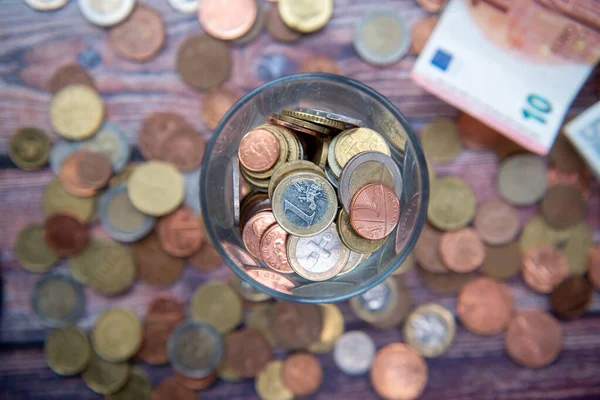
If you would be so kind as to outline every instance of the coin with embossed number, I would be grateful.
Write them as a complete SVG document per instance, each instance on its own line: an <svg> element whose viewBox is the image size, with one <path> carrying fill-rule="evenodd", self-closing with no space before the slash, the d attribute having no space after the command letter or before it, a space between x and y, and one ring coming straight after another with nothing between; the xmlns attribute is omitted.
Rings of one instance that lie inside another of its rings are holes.
<svg viewBox="0 0 600 400"><path fill-rule="evenodd" d="M434 358L439 356L446 352L454 340L456 329L454 317L450 311L443 306L433 303L427 303L419 306L409 315L404 326L404 337L407 343L425 357Z"/></svg>
<svg viewBox="0 0 600 400"><path fill-rule="evenodd" d="M69 276L59 274L51 273L42 277L35 285L31 294L31 305L33 310L44 325L52 327L62 326L70 323L74 323L83 316L84 312L86 299L83 291L79 283Z"/></svg>
<svg viewBox="0 0 600 400"><path fill-rule="evenodd" d="M169 360L173 368L186 377L198 379L207 377L215 370L222 361L224 357L224 347L222 338L214 327L205 322L197 322L189 321L183 323L177 327L170 337L167 345Z"/></svg>

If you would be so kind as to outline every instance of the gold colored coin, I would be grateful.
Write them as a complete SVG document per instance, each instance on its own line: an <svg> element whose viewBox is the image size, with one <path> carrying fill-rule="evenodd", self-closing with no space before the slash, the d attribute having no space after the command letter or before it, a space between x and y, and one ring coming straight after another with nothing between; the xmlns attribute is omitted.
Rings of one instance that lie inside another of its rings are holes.
<svg viewBox="0 0 600 400"><path fill-rule="evenodd" d="M327 163L330 141L325 139L319 141L314 157L313 161L319 168L324 169Z"/></svg>
<svg viewBox="0 0 600 400"><path fill-rule="evenodd" d="M333 0L280 0L278 4L279 13L282 19L288 27L297 31L304 33L309 33L314 32L324 27L328 22L332 16L333 12Z"/></svg>
<svg viewBox="0 0 600 400"><path fill-rule="evenodd" d="M345 131L341 133L334 150L336 160L340 167L343 168L349 160L357 154L366 151L375 151L383 153L390 156L390 149L385 140L378 132L368 128L353 128Z"/></svg>
<svg viewBox="0 0 600 400"><path fill-rule="evenodd" d="M537 215L527 222L523 228L519 241L521 247L524 252L541 245L548 245L553 246L558 243L561 237L561 233L549 225L541 215Z"/></svg>
<svg viewBox="0 0 600 400"><path fill-rule="evenodd" d="M36 170L44 166L48 161L50 150L50 140L42 129L31 127L25 127L16 131L10 138L8 151L11 159L18 167L27 170Z"/></svg>
<svg viewBox="0 0 600 400"><path fill-rule="evenodd" d="M428 219L432 225L442 230L454 230L462 228L468 225L475 215L476 209L476 198L470 186L464 180L454 177L446 177L435 180L431 185L430 192L430 201L428 211Z"/></svg>
<svg viewBox="0 0 600 400"><path fill-rule="evenodd" d="M90 363L86 370L83 372L82 377L86 385L93 391L99 394L107 395L112 394L117 392L125 386L129 378L130 368L127 363L111 363L106 361L95 355L93 355Z"/></svg>
<svg viewBox="0 0 600 400"><path fill-rule="evenodd" d="M288 129L278 125L272 124L263 124L255 129L264 129L271 132L275 135L280 134L284 137L287 143L288 149L288 153L285 161L293 161L297 160L301 158L301 154L299 142L295 135ZM273 169L277 168L274 165Z"/></svg>
<svg viewBox="0 0 600 400"><path fill-rule="evenodd" d="M91 334L92 345L97 355L103 359L110 362L120 362L125 361L132 357L140 347L142 339L142 326L140 321L134 313L128 310L120 308L113 308L103 312L97 319Z"/></svg>
<svg viewBox="0 0 600 400"><path fill-rule="evenodd" d="M289 150L288 141L284 135L279 130L273 129L269 130L277 139L279 143L280 147L280 154L275 164L270 168L266 171L262 172L254 172L247 170L245 171L247 175L256 180L260 180L269 179L272 175L275 169L285 163L289 155Z"/></svg>
<svg viewBox="0 0 600 400"><path fill-rule="evenodd" d="M462 144L458 133L458 129L455 122L447 118L439 118L425 125L421 131L421 143L426 157L436 162L450 162L456 158L462 149Z"/></svg>
<svg viewBox="0 0 600 400"><path fill-rule="evenodd" d="M349 214L343 209L341 209L337 218L337 225L338 233L343 244L353 251L363 254L370 254L376 251L384 245L388 237L376 240L369 240L357 234L351 226Z"/></svg>
<svg viewBox="0 0 600 400"><path fill-rule="evenodd" d="M255 329L262 333L272 347L276 347L276 340L270 328L270 315L272 308L272 304L265 304L259 306L255 308L250 312L246 318L246 327Z"/></svg>
<svg viewBox="0 0 600 400"><path fill-rule="evenodd" d="M136 168L140 164L136 163L126 165L123 170L111 178L109 182L109 186L112 187L120 185L127 185L132 173Z"/></svg>
<svg viewBox="0 0 600 400"><path fill-rule="evenodd" d="M236 371L234 371L230 364L229 364L225 358L221 364L217 369L217 373L218 377L228 382L240 382L243 378L238 375Z"/></svg>
<svg viewBox="0 0 600 400"><path fill-rule="evenodd" d="M269 198L272 198L275 189L287 175L294 172L307 171L313 172L318 174L325 178L323 170L318 167L313 163L309 161L303 160L297 160L285 163L278 167L274 172L270 180L268 190Z"/></svg>
<svg viewBox="0 0 600 400"><path fill-rule="evenodd" d="M344 130L346 126L344 123L315 115L293 110L284 109L281 114L300 119L310 122L340 130Z"/></svg>
<svg viewBox="0 0 600 400"><path fill-rule="evenodd" d="M59 179L53 179L44 190L43 199L43 207L44 215L47 216L57 213L69 213L76 217L83 222L89 222L94 212L94 198L92 197L83 198L74 196L65 190Z"/></svg>
<svg viewBox="0 0 600 400"><path fill-rule="evenodd" d="M329 145L327 162L330 170L336 179L340 179L342 168L339 164L336 159L335 150L337 146L338 141L342 134L339 134L334 137Z"/></svg>
<svg viewBox="0 0 600 400"><path fill-rule="evenodd" d="M104 116L104 104L102 99L94 89L84 85L69 85L54 95L50 105L50 119L55 130L62 136L68 139L75 140L80 140L92 136L101 126Z"/></svg>
<svg viewBox="0 0 600 400"><path fill-rule="evenodd" d="M172 165L168 163L160 161L150 161L139 165L134 171L129 178L128 189L128 194L131 201L138 210L146 214L154 216L160 216L168 214L174 211L182 202L184 198L184 182L182 177L178 170Z"/></svg>
<svg viewBox="0 0 600 400"><path fill-rule="evenodd" d="M262 400L292 400L294 397L292 392L284 385L282 378L282 361L275 360L269 362L264 369L260 372L255 381L255 385L256 391Z"/></svg>
<svg viewBox="0 0 600 400"><path fill-rule="evenodd" d="M253 187L263 192L267 191L270 181L270 179L256 179L250 176L246 170L242 168L241 167L240 172L247 183L248 183Z"/></svg>
<svg viewBox="0 0 600 400"><path fill-rule="evenodd" d="M58 261L59 257L56 253L47 243L43 236L42 226L36 224L27 226L20 231L17 238L14 251L15 255L21 266L31 272L40 273L47 271Z"/></svg>
<svg viewBox="0 0 600 400"><path fill-rule="evenodd" d="M46 339L44 348L46 361L49 366L56 374L64 376L72 376L82 372L90 362L92 353L87 336L81 329L76 326L67 326L55 330L50 333Z"/></svg>
<svg viewBox="0 0 600 400"><path fill-rule="evenodd" d="M335 345L336 342L343 333L345 329L345 322L342 314L338 307L334 304L318 304L320 305L323 317L323 323L321 333L318 341L310 345L308 349L314 353L326 353L331 351Z"/></svg>
<svg viewBox="0 0 600 400"><path fill-rule="evenodd" d="M233 288L224 282L220 281L211 281L197 288L191 299L191 316L194 321L202 321L210 324L222 335L226 334L232 331L241 323L243 312L242 301Z"/></svg>
<svg viewBox="0 0 600 400"><path fill-rule="evenodd" d="M131 375L127 383L122 389L110 396L110 400L151 400L152 385L147 375L142 368L138 366L134 366L131 371Z"/></svg>

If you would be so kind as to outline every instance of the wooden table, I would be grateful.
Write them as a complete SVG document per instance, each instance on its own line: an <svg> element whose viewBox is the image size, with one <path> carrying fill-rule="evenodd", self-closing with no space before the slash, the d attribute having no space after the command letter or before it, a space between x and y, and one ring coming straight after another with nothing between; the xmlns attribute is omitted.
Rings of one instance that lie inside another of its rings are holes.
<svg viewBox="0 0 600 400"><path fill-rule="evenodd" d="M7 157L7 143L12 132L20 126L31 125L43 128L56 140L49 121L48 108L51 96L47 90L48 79L56 68L68 62L78 62L89 69L106 103L108 119L120 125L134 144L141 119L149 112L170 109L181 113L208 139L211 133L204 124L199 111L204 95L189 88L180 79L174 67L176 49L187 36L201 31L197 18L174 11L165 0L146 0L162 14L167 26L167 44L163 51L150 63L138 64L119 59L108 45L106 31L90 24L82 17L75 0L57 12L42 13L32 10L20 0L4 0L0 5L0 233L1 271L4 284L4 302L0 330L0 399L94 399L99 397L87 389L79 377L63 378L54 375L45 364L42 346L46 331L31 312L29 302L30 289L39 277L20 268L14 258L12 247L17 234L26 224L42 221L41 201L42 189L54 177L48 168L36 173L18 170ZM565 336L564 348L558 360L550 366L538 371L527 370L512 363L503 350L503 336L477 337L458 325L455 343L447 354L429 361L429 383L422 398L438 400L473 399L600 399L600 296L596 293L591 310L580 320L562 324ZM381 0L374 2L355 0L336 0L334 17L324 30L290 45L276 42L265 32L251 45L233 48L234 62L233 73L226 85L245 92L271 79L297 72L299 65L310 56L324 54L337 59L341 74L362 81L390 98L418 129L423 123L440 116L457 117L457 110L425 92L408 78L416 57L410 55L389 68L377 68L360 61L352 47L354 25L369 8L387 8L397 10L410 25L426 14L413 0ZM475 187L478 201L497 196L494 180L498 161L493 153L464 151L452 164L437 166L438 175L458 175ZM366 376L351 378L341 373L334 365L331 354L320 356L325 372L325 379L316 399L370 399L376 397ZM90 328L99 312L109 306L126 306L142 315L149 300L159 291L138 283L129 294L108 300L87 289L87 314L80 324L85 330ZM257 399L251 379L237 384L218 383L200 395L204 399ZM341 304L348 330L365 330L379 346L402 340L400 330L377 331L358 320L346 304ZM211 275L204 275L187 268L182 279L167 292L185 301L197 285L206 280L226 277L228 270L224 267ZM414 270L406 276L415 304L436 301L455 312L455 297L435 295L421 286ZM518 278L509 282L519 308L534 307L548 308L547 297L531 293ZM587 218L600 240L600 186L594 182ZM595 81L585 86L570 111L575 114L597 101ZM145 367L155 384L172 373L169 367ZM535 206L520 210L523 223L535 212ZM65 272L69 268L63 262L55 268ZM138 151L133 157L142 160Z"/></svg>

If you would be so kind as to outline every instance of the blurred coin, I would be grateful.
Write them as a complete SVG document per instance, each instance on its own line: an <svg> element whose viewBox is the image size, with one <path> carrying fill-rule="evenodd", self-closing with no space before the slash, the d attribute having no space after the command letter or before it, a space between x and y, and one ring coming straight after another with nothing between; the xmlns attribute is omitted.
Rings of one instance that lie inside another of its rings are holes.
<svg viewBox="0 0 600 400"><path fill-rule="evenodd" d="M115 363L125 361L132 357L140 347L142 339L142 326L140 321L134 313L126 309L120 308L110 308L102 313L97 319L91 333L91 339L94 350L98 356L107 361Z"/></svg>
<svg viewBox="0 0 600 400"><path fill-rule="evenodd" d="M275 217L271 211L264 211L256 214L249 219L244 225L242 232L242 238L247 250L255 257L261 259L262 257L260 251L260 242L262 237L266 230L276 223Z"/></svg>
<svg viewBox="0 0 600 400"><path fill-rule="evenodd" d="M327 73L332 74L339 75L339 69L336 61L332 58L328 56L322 55L315 55L305 60L301 65L299 69L299 73Z"/></svg>
<svg viewBox="0 0 600 400"><path fill-rule="evenodd" d="M568 229L561 231L561 237L557 245L557 247L563 250L567 258L570 274L575 275L582 275L586 273L588 269L588 253L594 244L593 237L593 233L586 223L582 222Z"/></svg>
<svg viewBox="0 0 600 400"><path fill-rule="evenodd" d="M372 339L366 333L359 331L347 331L336 341L333 353L333 359L338 368L344 373L352 376L365 374L371 367L376 352L376 348Z"/></svg>
<svg viewBox="0 0 600 400"><path fill-rule="evenodd" d="M112 28L109 32L108 41L113 50L122 58L127 60L141 62L147 61L153 58L163 48L165 41L165 26L160 14L155 9L143 4L138 4L131 15L122 23Z"/></svg>
<svg viewBox="0 0 600 400"><path fill-rule="evenodd" d="M467 330L479 335L494 335L503 332L508 326L514 314L515 310L513 299L510 289L506 284L498 280L485 277L481 277L473 280L463 287L458 297L457 312L460 320Z"/></svg>
<svg viewBox="0 0 600 400"><path fill-rule="evenodd" d="M183 173L184 185L185 192L184 195L184 204L192 208L196 215L200 215L200 201L199 197L200 189L200 176L201 172L199 168L191 171L187 171Z"/></svg>
<svg viewBox="0 0 600 400"><path fill-rule="evenodd" d="M131 369L131 374L128 381L122 389L110 396L110 400L128 400L132 399L141 400L151 400L152 385L149 378L141 367L135 366Z"/></svg>
<svg viewBox="0 0 600 400"><path fill-rule="evenodd" d="M464 228L459 230L443 233L439 243L439 251L442 259L446 267L453 272L465 273L473 271L481 265L485 257L485 248L476 231L471 228Z"/></svg>
<svg viewBox="0 0 600 400"><path fill-rule="evenodd" d="M396 308L399 298L397 282L395 278L389 277L381 283L371 288L365 292L351 298L349 302L352 310L361 320L371 324L380 322L389 317L389 311Z"/></svg>
<svg viewBox="0 0 600 400"><path fill-rule="evenodd" d="M89 389L99 394L109 395L117 392L125 386L130 376L130 366L126 363L112 363L104 360L93 353L90 363L82 374L83 381Z"/></svg>
<svg viewBox="0 0 600 400"><path fill-rule="evenodd" d="M382 239L389 235L396 227L399 219L400 212L399 199L391 188L379 183L371 183L360 188L353 197L350 207L350 222L356 233L365 238L371 240L377 240Z"/></svg>
<svg viewBox="0 0 600 400"><path fill-rule="evenodd" d="M278 223L274 223L265 230L259 244L261 258L266 265L275 271L286 274L295 272L290 265L286 246L288 239L288 234Z"/></svg>
<svg viewBox="0 0 600 400"><path fill-rule="evenodd" d="M128 194L131 201L137 209L146 214L156 216L160 216L168 214L174 211L183 201L184 193L183 179L178 171L170 164L160 161L149 161L138 166L132 174L129 181L128 188Z"/></svg>
<svg viewBox="0 0 600 400"><path fill-rule="evenodd" d="M553 362L559 354L563 344L563 338L562 329L557 320L542 310L531 309L519 312L512 320L505 335L505 348L508 354L516 363L525 367L534 369L543 367Z"/></svg>
<svg viewBox="0 0 600 400"><path fill-rule="evenodd" d="M560 229L564 229L572 226L582 221L584 217L586 204L583 199L581 192L572 186L558 185L549 188L541 202L541 212L548 223L555 228Z"/></svg>
<svg viewBox="0 0 600 400"><path fill-rule="evenodd" d="M71 323L75 323L83 316L85 309L86 298L80 285L73 279L69 276L51 273L44 276L36 282L31 295L31 306L34 312L40 319L43 325L53 327L62 326Z"/></svg>
<svg viewBox="0 0 600 400"><path fill-rule="evenodd" d="M8 149L9 156L14 163L20 168L26 170L36 170L46 165L48 161L50 152L50 140L43 130L33 127L24 127L17 130L10 138Z"/></svg>
<svg viewBox="0 0 600 400"><path fill-rule="evenodd" d="M564 239L559 231L549 225L541 215L536 215L525 224L519 239L520 246L524 252L543 244L554 246Z"/></svg>
<svg viewBox="0 0 600 400"><path fill-rule="evenodd" d="M76 142L63 139L59 139L53 143L50 150L49 159L50 166L55 176L59 176L62 166L65 160L73 153L79 150L80 146L80 142Z"/></svg>
<svg viewBox="0 0 600 400"><path fill-rule="evenodd" d="M398 343L393 343L387 345L379 350L374 358L370 373L370 379L373 386L378 395L387 399L415 399L421 395L427 383L428 377L428 370L426 362L416 351L406 344Z"/></svg>
<svg viewBox="0 0 600 400"><path fill-rule="evenodd" d="M397 62L405 56L409 49L410 45L410 32L405 22L400 15L396 14L393 10L379 10L372 11L363 16L355 28L354 43L354 48L360 57L368 63L378 66L385 66L393 64Z"/></svg>
<svg viewBox="0 0 600 400"><path fill-rule="evenodd" d="M559 185L570 186L578 190L585 201L589 200L591 186L590 188L591 180L589 170L585 169L577 172L563 172L554 167L553 167L548 170L547 177L547 181L548 187L559 186Z"/></svg>
<svg viewBox="0 0 600 400"><path fill-rule="evenodd" d="M198 218L194 214L192 210L184 206L182 206L172 213L160 219L156 228L157 234L161 245L166 252L176 257L188 257L192 255L200 249L204 241L204 234L202 224Z"/></svg>
<svg viewBox="0 0 600 400"><path fill-rule="evenodd" d="M539 156L531 154L521 154L512 156L504 161L500 166L498 173L497 183L500 194L508 203L519 206L529 205L538 202L543 196L546 191L546 176L547 172L546 167L543 161Z"/></svg>
<svg viewBox="0 0 600 400"><path fill-rule="evenodd" d="M437 228L444 230L454 230L462 228L469 224L475 215L476 209L476 198L469 184L460 178L452 177L446 177L437 179L431 183L429 208L428 209L428 221Z"/></svg>
<svg viewBox="0 0 600 400"><path fill-rule="evenodd" d="M115 25L125 20L132 12L135 6L136 0L119 0L107 2L102 0L78 0L80 10L86 19L90 22L97 25L105 27Z"/></svg>
<svg viewBox="0 0 600 400"><path fill-rule="evenodd" d="M152 286L163 287L167 287L173 285L180 276L184 266L184 260L176 257L165 252L156 234L152 234L140 242L135 244L132 249L134 258L138 268L138 275L142 281Z"/></svg>
<svg viewBox="0 0 600 400"><path fill-rule="evenodd" d="M201 107L202 115L205 123L209 129L214 130L222 118L239 99L242 96L235 90L223 87L218 88L215 88L208 92L204 98Z"/></svg>
<svg viewBox="0 0 600 400"><path fill-rule="evenodd" d="M216 372L211 373L211 374L204 378L195 379L186 377L176 371L174 375L178 378L179 384L188 389L196 391L200 391L205 389L211 386L216 380L217 376Z"/></svg>
<svg viewBox="0 0 600 400"><path fill-rule="evenodd" d="M188 260L192 266L201 271L204 272L214 271L224 264L224 262L221 256L214 246L208 242L208 239L202 246L199 251L194 254L188 258Z"/></svg>
<svg viewBox="0 0 600 400"><path fill-rule="evenodd" d="M412 270L415 265L415 258L413 252L410 252L406 257L402 263L397 268L392 274L393 275L399 276L410 270Z"/></svg>
<svg viewBox="0 0 600 400"><path fill-rule="evenodd" d="M266 26L268 31L274 39L283 42L293 42L301 38L302 34L291 29L287 26L281 17L277 6L272 6L269 10L266 15Z"/></svg>
<svg viewBox="0 0 600 400"><path fill-rule="evenodd" d="M424 152L427 158L436 162L445 163L453 161L459 154L462 148L461 142L458 133L458 129L455 122L447 118L439 118L423 126L420 132L420 137Z"/></svg>
<svg viewBox="0 0 600 400"><path fill-rule="evenodd" d="M137 140L140 151L146 160L159 159L163 156L163 142L176 135L180 131L192 129L182 116L173 112L155 112L146 116L143 120L140 126Z"/></svg>
<svg viewBox="0 0 600 400"><path fill-rule="evenodd" d="M79 150L69 155L64 161L59 174L59 178L64 188L70 193L79 197L87 197L94 196L102 188L107 185L109 180L112 175L112 167L110 159L104 154L100 153L96 153L84 150Z"/></svg>
<svg viewBox="0 0 600 400"><path fill-rule="evenodd" d="M50 109L50 118L55 131L66 139L79 140L92 136L100 127L104 118L104 104L102 99L96 91L84 85L69 85L55 94L51 100Z"/></svg>
<svg viewBox="0 0 600 400"><path fill-rule="evenodd" d="M448 272L448 268L444 264L441 259L439 250L440 246L440 240L443 233L427 223L425 223L414 248L414 253L416 260L422 268L432 273L444 273Z"/></svg>
<svg viewBox="0 0 600 400"><path fill-rule="evenodd" d="M211 89L218 86L229 77L231 71L232 59L229 48L222 42L204 34L199 34L187 38L180 46L177 54L176 63L176 67L184 82L196 89L203 90Z"/></svg>
<svg viewBox="0 0 600 400"><path fill-rule="evenodd" d="M553 289L550 296L550 303L555 314L559 317L565 319L576 319L581 317L587 309L591 301L593 292L593 288L591 283L587 277L576 276L572 276L567 278Z"/></svg>
<svg viewBox="0 0 600 400"><path fill-rule="evenodd" d="M128 196L126 186L115 186L108 189L101 197L99 211L102 226L112 238L124 242L134 242L140 240L151 232L155 223L155 219L138 211L131 202Z"/></svg>
<svg viewBox="0 0 600 400"><path fill-rule="evenodd" d="M269 295L260 291L253 286L247 282L243 280L238 276L234 274L234 275L231 279L231 283L233 287L236 291L242 298L248 302L257 303L263 302L272 298Z"/></svg>
<svg viewBox="0 0 600 400"><path fill-rule="evenodd" d="M547 245L544 245L528 250L524 260L523 277L528 286L535 291L541 293L549 293L561 282L569 275L569 267L567 259L564 253Z"/></svg>
<svg viewBox="0 0 600 400"><path fill-rule="evenodd" d="M87 227L76 218L68 214L53 214L46 219L43 230L43 236L50 247L60 256L72 256L82 252L88 244L89 238Z"/></svg>
<svg viewBox="0 0 600 400"><path fill-rule="evenodd" d="M596 245L593 249L590 249L589 254L589 271L588 276L596 290L600 291L600 245Z"/></svg>
<svg viewBox="0 0 600 400"><path fill-rule="evenodd" d="M304 33L312 33L322 28L328 23L332 16L333 12L333 0L322 0L318 1L306 0L280 0L278 4L279 13L286 25L295 30Z"/></svg>
<svg viewBox="0 0 600 400"><path fill-rule="evenodd" d="M257 128L247 133L242 139L238 148L238 155L240 162L245 169L252 172L264 172L272 168L282 158L280 155L280 142L275 134L265 129L261 129ZM281 162L282 164L285 160L285 155ZM287 154L287 149L285 149L284 154Z"/></svg>
<svg viewBox="0 0 600 400"><path fill-rule="evenodd" d="M41 225L34 224L25 226L18 234L15 244L14 251L15 257L22 267L31 272L40 273L47 271L58 261L59 257L52 247L48 245L43 235L43 229Z"/></svg>
<svg viewBox="0 0 600 400"><path fill-rule="evenodd" d="M168 344L168 349L169 359L173 368L180 373L187 377L198 379L207 377L213 372L222 361L224 351L223 346L223 342L217 331L210 325L204 322L194 322L191 321L183 323L176 328L169 339Z"/></svg>
<svg viewBox="0 0 600 400"><path fill-rule="evenodd" d="M91 359L91 348L86 334L79 328L73 325L69 325L52 331L47 337L45 341L44 348L45 358L48 365L55 373L64 376L72 376L81 373L88 365Z"/></svg>
<svg viewBox="0 0 600 400"><path fill-rule="evenodd" d="M285 109L280 113L283 115L299 119L335 129L341 130L345 129L345 124L337 121L332 120L311 114L295 110Z"/></svg>
<svg viewBox="0 0 600 400"><path fill-rule="evenodd" d="M262 33L264 29L265 25L265 16L264 5L263 1L259 0L252 0L255 2L257 11L256 13L256 17L251 28L244 35L237 39L232 40L231 42L236 45L239 46L248 44L256 40Z"/></svg>
<svg viewBox="0 0 600 400"><path fill-rule="evenodd" d="M278 302L272 307L270 322L270 328L278 344L288 350L293 350L306 349L313 343L319 340L323 322L321 312L318 306L314 304L306 304L282 302Z"/></svg>
<svg viewBox="0 0 600 400"><path fill-rule="evenodd" d="M337 139L334 149L335 157L338 164L341 168L344 168L351 158L360 153L368 151L381 152L388 156L390 155L390 150L384 138L377 132L368 128L354 128L342 132Z"/></svg>
<svg viewBox="0 0 600 400"><path fill-rule="evenodd" d="M37 10L45 11L49 11L58 9L63 7L67 4L68 0L25 0L26 3L31 7Z"/></svg>
<svg viewBox="0 0 600 400"><path fill-rule="evenodd" d="M518 242L512 241L507 244L499 246L485 246L485 257L480 269L483 274L500 279L508 279L513 277L520 273L522 269L522 252Z"/></svg>
<svg viewBox="0 0 600 400"><path fill-rule="evenodd" d="M192 400L196 399L196 395L194 391L182 385L180 379L176 376L171 376L162 380L152 392L151 400Z"/></svg>
<svg viewBox="0 0 600 400"><path fill-rule="evenodd" d="M298 108L297 110L304 113L310 114L321 117L340 122L344 123L346 126L355 127L359 127L362 125L362 121L358 119L335 113L329 111L325 111L311 108Z"/></svg>
<svg viewBox="0 0 600 400"><path fill-rule="evenodd" d="M143 324L143 340L136 357L151 365L162 365L168 363L167 344L169 337L174 330L185 318L185 310L182 304L178 301L172 298L166 297L159 297L152 300L152 302L149 306Z"/></svg>
<svg viewBox="0 0 600 400"><path fill-rule="evenodd" d="M186 171L198 168L201 164L205 149L205 143L203 137L190 125L186 123L181 129L174 131L163 141L159 150L160 154L156 159L170 163L181 171Z"/></svg>
<svg viewBox="0 0 600 400"><path fill-rule="evenodd" d="M120 128L111 123L105 123L93 137L80 143L80 149L104 154L110 159L114 173L119 172L125 167L129 160L131 149L127 138Z"/></svg>
<svg viewBox="0 0 600 400"><path fill-rule="evenodd" d="M549 157L552 163L559 171L568 173L582 171L585 167L585 165L579 154L564 134L559 134L556 139L549 153Z"/></svg>
<svg viewBox="0 0 600 400"><path fill-rule="evenodd" d="M86 70L86 69L76 64L67 64L57 68L49 80L48 85L50 93L56 93L68 85L79 84L87 86L96 90L94 81L90 74Z"/></svg>
<svg viewBox="0 0 600 400"><path fill-rule="evenodd" d="M427 170L429 180L430 184L437 178L436 170L428 160L426 160Z"/></svg>
<svg viewBox="0 0 600 400"><path fill-rule="evenodd" d="M320 362L318 358L308 353L297 353L289 356L283 363L281 371L281 377L285 386L296 396L308 396L315 393L319 388L323 379L323 370Z"/></svg>
<svg viewBox="0 0 600 400"><path fill-rule="evenodd" d="M504 160L511 156L519 154L528 153L527 149L524 148L518 144L507 138L501 135L496 142L493 147L493 151L497 154L500 160Z"/></svg>
<svg viewBox="0 0 600 400"><path fill-rule="evenodd" d="M454 317L450 311L443 306L433 303L427 303L419 306L409 315L404 325L404 337L407 343L413 347L416 351L425 357L432 358L438 357L447 351L454 340L456 329Z"/></svg>
<svg viewBox="0 0 600 400"><path fill-rule="evenodd" d="M255 387L256 391L262 400L292 400L294 397L293 393L286 387L282 379L282 362L278 360L274 360L269 362L265 368L260 372L255 381Z"/></svg>
<svg viewBox="0 0 600 400"><path fill-rule="evenodd" d="M323 320L322 328L319 340L311 344L308 348L312 353L325 353L329 352L333 349L335 344L344 332L345 328L345 323L343 315L337 305L333 304L319 304Z"/></svg>
<svg viewBox="0 0 600 400"><path fill-rule="evenodd" d="M210 281L197 288L193 294L190 301L190 312L191 318L195 321L203 321L213 326L221 334L225 334L234 330L240 323L242 319L242 304L241 300L234 290L224 282L218 281Z"/></svg>
<svg viewBox="0 0 600 400"><path fill-rule="evenodd" d="M378 315L380 316L375 320L371 322L371 325L376 328L385 330L397 327L406 319L413 307L413 301L409 290L403 278L399 276L394 276L390 277L395 281L397 288L397 301Z"/></svg>
<svg viewBox="0 0 600 400"><path fill-rule="evenodd" d="M271 322L269 322L271 314L273 308L273 304L262 304L250 311L246 317L245 324L247 328L252 328L258 330L265 338L271 346L271 347L275 347L276 343L276 340L269 326Z"/></svg>
<svg viewBox="0 0 600 400"><path fill-rule="evenodd" d="M417 0L417 2L421 7L427 11L432 12L436 12L440 11L445 4L447 0Z"/></svg>
<svg viewBox="0 0 600 400"><path fill-rule="evenodd" d="M439 16L430 16L421 19L414 24L411 31L411 40L412 38L411 46L412 52L416 54L420 54L433 31L439 19Z"/></svg>
<svg viewBox="0 0 600 400"><path fill-rule="evenodd" d="M239 38L248 32L255 22L257 15L257 6L255 0L233 0L225 3L218 0L202 0L202 5L198 11L198 18L205 32L218 39L225 40L231 40Z"/></svg>
<svg viewBox="0 0 600 400"><path fill-rule="evenodd" d="M228 335L225 340L225 354L226 362L235 372L239 376L243 378L249 378L257 376L270 360L272 353L271 347L265 338L258 330L250 328L246 328L234 332Z"/></svg>
<svg viewBox="0 0 600 400"><path fill-rule="evenodd" d="M176 10L183 13L188 14L195 14L198 10L200 0L169 0L169 4Z"/></svg>
<svg viewBox="0 0 600 400"><path fill-rule="evenodd" d="M500 200L487 200L479 205L476 212L473 225L482 240L488 244L493 245L502 245L507 243L515 238L519 232L520 228L520 222L518 210Z"/></svg>
<svg viewBox="0 0 600 400"><path fill-rule="evenodd" d="M417 270L421 283L430 290L436 293L444 294L453 293L457 293L469 282L476 277L475 273L458 273L449 271L444 273L434 273L418 266Z"/></svg>
<svg viewBox="0 0 600 400"><path fill-rule="evenodd" d="M469 149L474 150L493 149L499 141L503 140L501 134L494 129L483 123L479 120L464 112L460 114L457 124L458 124L458 132L463 145Z"/></svg>

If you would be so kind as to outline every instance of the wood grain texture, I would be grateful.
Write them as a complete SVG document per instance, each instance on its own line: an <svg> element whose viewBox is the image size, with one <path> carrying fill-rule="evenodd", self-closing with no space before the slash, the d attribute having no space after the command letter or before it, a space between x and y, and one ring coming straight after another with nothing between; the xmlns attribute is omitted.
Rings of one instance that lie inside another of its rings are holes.
<svg viewBox="0 0 600 400"><path fill-rule="evenodd" d="M105 30L90 24L82 17L75 0L59 11L47 13L37 12L26 6L22 0L3 0L0 9L0 174L0 270L4 284L4 301L0 323L0 399L101 399L88 390L80 378L59 378L45 364L42 345L46 332L30 310L29 299L31 288L39 277L22 269L14 259L12 248L17 233L26 224L42 221L42 189L53 177L49 169L33 173L17 170L7 156L7 142L13 131L23 125L40 126L56 139L49 122L48 107L51 97L47 90L48 79L57 67L69 62L78 62L89 69L107 106L107 119L120 125L133 145L141 121L149 112L171 110L180 113L209 139L211 133L202 120L200 109L204 94L186 87L174 69L176 49L186 37L202 31L195 17L177 13L163 0L138 1L152 5L162 14L167 27L167 44L161 53L149 63L139 64L120 60L108 45ZM590 311L580 320L562 324L565 336L564 348L558 360L547 368L537 371L526 370L513 364L503 351L503 335L486 338L478 337L458 327L456 340L449 353L438 359L428 361L430 379L422 399L599 399L600 394L600 297L596 292ZM375 68L359 60L352 47L354 27L360 16L373 7L395 9L411 24L427 14L412 0L381 0L375 3L362 0L336 0L334 18L321 32L303 38L292 45L275 42L265 32L251 45L232 48L234 63L232 75L225 85L245 92L271 79L297 72L301 63L312 55L323 54L336 58L341 74L362 81L388 97L407 116L417 129L424 123L438 116L454 117L459 114L455 108L428 94L408 78L415 58L411 55L389 68ZM454 175L462 177L474 187L478 201L498 196L495 181L497 158L489 152L463 151L454 163L435 166L439 176ZM344 375L335 367L331 354L320 355L325 375L323 386L313 399L370 399L376 397L366 376L353 378ZM150 299L161 292L138 282L129 293L109 300L86 288L87 314L80 324L84 329L90 329L100 311L109 306L127 306L142 316ZM188 266L179 282L166 291L185 302L199 284L209 279L226 279L228 272L225 266L211 274L202 274ZM200 395L204 399L257 399L252 380L236 384L218 383ZM360 322L345 303L341 305L348 330L364 330L372 336L378 347L403 339L400 330L377 331ZM416 305L434 300L456 313L456 297L436 295L423 288L414 270L405 275ZM532 293L518 277L509 282L519 308L549 308L547 297ZM596 241L600 241L600 187L596 181L593 186L586 220L594 228ZM596 82L589 82L576 99L570 113L577 113L597 101ZM172 373L169 367L145 367L154 384ZM536 206L520 209L523 224L537 211ZM68 263L62 262L55 269L68 272ZM94 235L102 236L101 228L94 228Z"/></svg>

